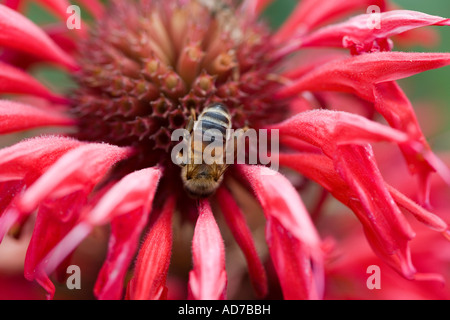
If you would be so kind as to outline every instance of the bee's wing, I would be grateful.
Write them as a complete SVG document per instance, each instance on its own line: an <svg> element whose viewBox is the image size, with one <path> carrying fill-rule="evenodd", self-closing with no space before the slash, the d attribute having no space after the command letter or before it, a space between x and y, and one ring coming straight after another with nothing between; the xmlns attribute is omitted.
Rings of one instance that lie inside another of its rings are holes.
<svg viewBox="0 0 450 320"><path fill-rule="evenodd" d="M212 166L212 174L215 180L217 181L225 172L229 166L229 163L227 163L227 154L228 152L227 145L229 142L229 138L226 142L225 148L220 149L221 154L219 155L221 156L223 160L221 164L213 163Z"/></svg>

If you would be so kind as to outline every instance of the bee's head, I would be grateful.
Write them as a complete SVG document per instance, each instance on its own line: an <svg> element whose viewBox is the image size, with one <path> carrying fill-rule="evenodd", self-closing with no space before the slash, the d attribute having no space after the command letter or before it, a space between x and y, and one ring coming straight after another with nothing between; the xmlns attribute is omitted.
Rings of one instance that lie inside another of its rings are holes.
<svg viewBox="0 0 450 320"><path fill-rule="evenodd" d="M201 166L190 175L188 175L187 166L183 167L181 175L183 182L184 188L189 196L194 199L206 198L214 194L217 189L223 180L223 175L216 179L212 173L211 167L206 165L199 165Z"/></svg>

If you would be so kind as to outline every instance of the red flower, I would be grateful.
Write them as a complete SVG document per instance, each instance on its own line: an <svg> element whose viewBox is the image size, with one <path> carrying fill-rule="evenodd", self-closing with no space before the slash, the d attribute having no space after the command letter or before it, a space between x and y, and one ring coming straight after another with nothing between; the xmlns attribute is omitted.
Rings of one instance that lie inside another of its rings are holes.
<svg viewBox="0 0 450 320"><path fill-rule="evenodd" d="M322 25L373 5L386 10L385 2L356 0L346 2L302 0L285 24L275 33L257 18L271 0L246 0L240 4L202 0L129 2L117 0L107 9L98 1L80 1L95 19L82 25L81 30L70 31L60 27L40 28L16 11L22 8L22 1L8 1L0 7L0 45L5 48L0 59L0 93L33 96L21 102L0 100L0 132L4 134L47 126L64 127L60 135L33 137L0 150L0 240L13 228L20 227L36 212L36 221L25 260L25 278L37 281L53 297L56 289L49 277L53 272L64 270L77 246L98 227L110 224L110 238L107 255L93 291L98 299L166 299L170 293L167 284L175 234L172 228L174 216L194 225L192 244L192 270L185 274L189 299L223 299L227 297L228 278L219 210L246 259L250 280L259 299L268 295L272 282L277 282L285 299L322 299L325 289L323 243L296 189L286 177L264 166L243 164L231 165L216 193L202 200L191 200L183 188L179 168L171 162L172 132L186 126L192 113L199 115L211 103L220 103L228 108L232 127L279 130L283 152L276 154L282 166L292 168L322 187L355 213L375 254L408 280L421 278L411 260L409 244L416 234L399 208L409 210L419 220L438 232L446 233L448 226L442 219L425 209L429 204L429 180L434 171L450 184L450 170L431 150L419 126L413 107L395 80L450 64L450 54L392 52L392 37L422 26L450 24L448 19L405 10L382 12L380 29L368 30L363 26L371 15L359 15L345 22L318 29ZM421 206L386 183L376 163L371 143L388 142L399 146L411 170L419 178ZM67 95L56 94L28 74L29 67L48 61L70 72L78 87ZM235 185L240 185L254 195L264 213L267 256L261 255L246 220L243 200ZM349 48L350 54L329 54L301 60L291 55L313 46ZM59 18L66 20L68 1L41 1ZM331 110L344 96L348 112ZM371 117L376 111L383 116L389 125L376 122ZM131 280L126 276L136 254L137 259ZM276 273L267 272L264 263L267 258ZM127 281L126 295L122 286Z"/></svg>
<svg viewBox="0 0 450 320"><path fill-rule="evenodd" d="M413 259L417 267L426 273L414 275L419 281L409 281L401 277L374 253L364 240L364 234L355 221L348 215L343 214L338 216L339 224L327 225L323 231L330 235L337 235L342 232L341 228L345 229L346 236L338 244L331 245L335 248L330 255L330 261L327 265L327 290L325 294L325 299L422 299L446 300L450 298L446 285L450 278L450 274L448 269L450 241L433 230L445 230L445 224L435 218L401 194L393 188L389 187L394 198L400 207L414 213L419 221L423 221L426 223L421 225L416 223L416 239L412 242L411 249ZM447 201L448 197L448 187L439 179L434 178L431 184L433 202L435 211L448 221ZM398 173L397 161L401 160L396 153L384 147L383 158L387 157L392 161L383 163L387 178L395 179ZM368 288L366 282L369 276L366 267L379 266L381 271L380 286L378 290ZM398 187L409 192L411 186L404 181L398 180ZM414 223L410 215L408 223Z"/></svg>

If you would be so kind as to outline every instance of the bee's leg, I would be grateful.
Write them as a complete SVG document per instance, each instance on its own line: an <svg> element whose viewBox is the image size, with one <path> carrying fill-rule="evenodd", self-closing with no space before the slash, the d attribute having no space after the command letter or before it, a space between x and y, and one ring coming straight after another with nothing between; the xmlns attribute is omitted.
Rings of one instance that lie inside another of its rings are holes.
<svg viewBox="0 0 450 320"><path fill-rule="evenodd" d="M194 109L193 108L190 110L191 114L188 120L188 123L186 127L186 130L190 133L192 132L196 119L196 113Z"/></svg>
<svg viewBox="0 0 450 320"><path fill-rule="evenodd" d="M188 119L188 123L185 129L186 129L186 131L184 135L184 139L185 143L188 143L191 137L191 134L193 130L196 119L196 114L194 109L192 109L190 110L191 114L190 117Z"/></svg>
<svg viewBox="0 0 450 320"><path fill-rule="evenodd" d="M194 109L191 109L191 114L189 118L188 119L188 123L185 129L186 130L184 133L182 142L184 145L183 149L178 153L176 157L179 164L179 166L184 167L186 164L185 158L186 158L183 153L184 152L188 152L187 149L189 149L189 144L191 140L191 136L196 118L196 114Z"/></svg>

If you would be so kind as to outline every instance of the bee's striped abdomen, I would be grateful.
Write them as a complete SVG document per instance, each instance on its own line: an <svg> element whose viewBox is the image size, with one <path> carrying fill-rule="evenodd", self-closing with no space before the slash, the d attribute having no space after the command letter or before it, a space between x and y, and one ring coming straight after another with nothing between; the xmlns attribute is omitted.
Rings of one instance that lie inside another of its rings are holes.
<svg viewBox="0 0 450 320"><path fill-rule="evenodd" d="M201 126L201 131L206 141L210 141L210 135L212 139L215 136L208 134L207 130L214 129L218 130L222 134L223 141L227 141L227 130L231 128L231 118L229 114L228 110L223 104L216 103L206 108L202 113L201 113L197 122L194 127L194 131Z"/></svg>

